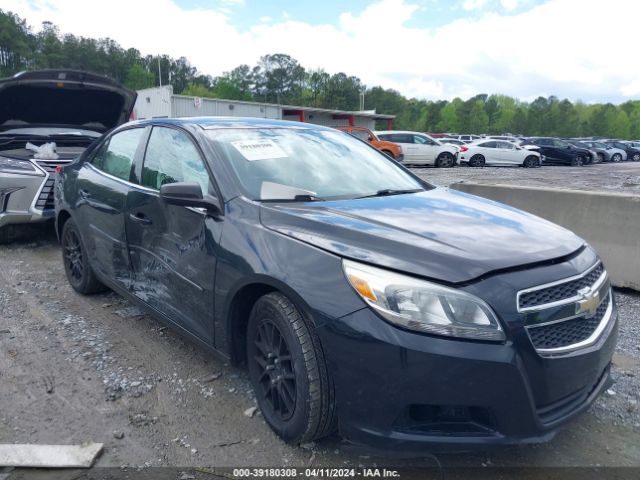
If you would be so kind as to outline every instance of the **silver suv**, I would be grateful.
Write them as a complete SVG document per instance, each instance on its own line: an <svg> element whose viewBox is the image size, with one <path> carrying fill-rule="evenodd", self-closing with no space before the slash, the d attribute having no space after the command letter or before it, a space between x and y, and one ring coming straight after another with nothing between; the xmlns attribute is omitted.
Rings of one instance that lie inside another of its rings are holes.
<svg viewBox="0 0 640 480"><path fill-rule="evenodd" d="M10 238L10 225L45 221L52 218L54 211L53 187L56 167L69 164L105 132L129 120L136 98L136 93L126 89L109 78L85 72L64 70L45 70L19 73L13 77L0 80L0 183L0 243L6 243Z"/></svg>

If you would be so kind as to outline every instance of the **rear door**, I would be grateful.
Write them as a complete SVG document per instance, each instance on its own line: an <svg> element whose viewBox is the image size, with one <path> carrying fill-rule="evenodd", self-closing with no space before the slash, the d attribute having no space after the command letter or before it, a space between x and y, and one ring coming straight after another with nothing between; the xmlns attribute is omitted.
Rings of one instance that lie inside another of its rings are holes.
<svg viewBox="0 0 640 480"><path fill-rule="evenodd" d="M423 135L414 134L413 136L421 161L430 164L434 164L437 156L441 149L441 145L436 142L427 136Z"/></svg>
<svg viewBox="0 0 640 480"><path fill-rule="evenodd" d="M119 131L107 139L90 160L79 169L77 182L78 194L76 213L79 217L79 225L93 268L109 279L125 286L131 281L130 265L126 247L125 212L127 195L133 186L134 172L133 166L136 158L142 155L145 139L148 132L148 128L132 128Z"/></svg>
<svg viewBox="0 0 640 480"><path fill-rule="evenodd" d="M164 126L154 126L149 137L140 174L140 185L128 193L126 200L125 220L129 251L135 276L132 292L175 324L209 344L213 342L214 283L217 259L217 249L222 228L222 222L209 216L203 209L170 205L163 201L158 193L163 184L178 182L196 182L200 184L203 194L216 194L203 154L190 134L183 130Z"/></svg>
<svg viewBox="0 0 640 480"><path fill-rule="evenodd" d="M518 152L514 144L504 141L498 141L496 151L497 162L502 165L511 165L520 164Z"/></svg>

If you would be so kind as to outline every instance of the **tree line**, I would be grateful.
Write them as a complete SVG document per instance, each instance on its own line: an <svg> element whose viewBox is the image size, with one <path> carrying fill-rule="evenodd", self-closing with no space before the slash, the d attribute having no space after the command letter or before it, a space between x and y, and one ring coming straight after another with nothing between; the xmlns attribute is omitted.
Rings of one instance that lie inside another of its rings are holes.
<svg viewBox="0 0 640 480"><path fill-rule="evenodd" d="M619 105L608 103L589 104L554 97L539 97L530 103L502 94L480 94L466 100L460 99L434 101L405 97L398 91L377 86L367 87L358 77L342 72L331 74L322 69L306 69L295 59L288 55L279 53L262 56L254 66L243 64L218 76L203 75L186 57L174 58L168 55L143 55L135 48L124 49L110 38L93 39L60 32L56 25L46 21L37 33L18 15L0 10L0 77L7 77L20 71L47 68L64 68L86 70L106 75L135 90L161 85L172 84L175 93L205 97L232 99L346 110L373 109L380 113L396 115L395 128L431 132L488 133L496 134L505 133L566 137L593 135L629 139L640 139L640 101L628 101Z"/></svg>

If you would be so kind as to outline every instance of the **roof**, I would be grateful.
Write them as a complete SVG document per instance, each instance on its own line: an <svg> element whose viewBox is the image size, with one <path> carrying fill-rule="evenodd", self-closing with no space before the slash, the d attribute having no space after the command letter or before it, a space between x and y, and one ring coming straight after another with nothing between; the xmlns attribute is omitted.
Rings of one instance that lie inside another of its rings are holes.
<svg viewBox="0 0 640 480"><path fill-rule="evenodd" d="M210 116L206 117L183 117L175 118L157 117L135 121L131 123L142 125L150 124L185 125L196 125L206 130L220 128L245 128L268 127L277 127L302 128L318 130L334 130L334 129L314 124L282 120L269 119L249 117L227 117Z"/></svg>
<svg viewBox="0 0 640 480"><path fill-rule="evenodd" d="M327 109L314 107L278 104L262 102L245 101L241 100L232 100L228 99L203 97L203 100L210 101L230 102L235 104L254 105L258 106L275 107L281 108L283 110L295 110L313 113L323 113L339 115L351 115L368 118L379 119L394 119L396 115L379 114L374 111L369 110L363 111L349 111L333 109ZM188 98L192 99L197 97L173 94L173 97L182 98Z"/></svg>

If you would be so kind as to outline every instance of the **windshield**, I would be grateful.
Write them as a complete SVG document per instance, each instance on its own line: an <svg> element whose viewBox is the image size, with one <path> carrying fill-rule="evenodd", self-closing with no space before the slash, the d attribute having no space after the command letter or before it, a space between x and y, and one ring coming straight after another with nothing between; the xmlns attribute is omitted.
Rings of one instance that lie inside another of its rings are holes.
<svg viewBox="0 0 640 480"><path fill-rule="evenodd" d="M243 187L255 199L275 199L273 194L266 194L265 190L281 192L281 199L294 199L299 195L321 198L366 196L384 190L423 190L423 185L388 158L374 149L342 132L301 128L272 128L238 129L231 128L206 131L208 136L223 152ZM281 188L273 190L274 184Z"/></svg>

